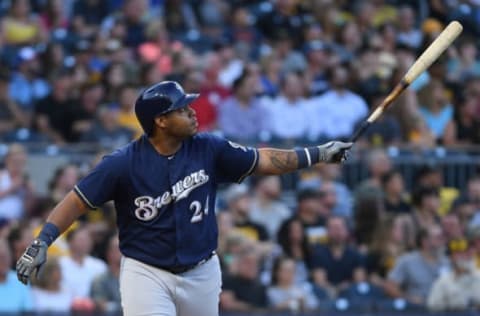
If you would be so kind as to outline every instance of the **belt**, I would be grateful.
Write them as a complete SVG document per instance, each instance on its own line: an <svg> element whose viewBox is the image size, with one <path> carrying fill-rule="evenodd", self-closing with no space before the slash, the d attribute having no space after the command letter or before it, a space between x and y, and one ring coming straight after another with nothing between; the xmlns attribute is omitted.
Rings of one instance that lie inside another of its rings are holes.
<svg viewBox="0 0 480 316"><path fill-rule="evenodd" d="M181 274L193 269L205 263L213 257L216 253L215 251L211 252L208 256L197 263L195 264L182 266L166 267L162 267L161 269L165 270L173 274Z"/></svg>

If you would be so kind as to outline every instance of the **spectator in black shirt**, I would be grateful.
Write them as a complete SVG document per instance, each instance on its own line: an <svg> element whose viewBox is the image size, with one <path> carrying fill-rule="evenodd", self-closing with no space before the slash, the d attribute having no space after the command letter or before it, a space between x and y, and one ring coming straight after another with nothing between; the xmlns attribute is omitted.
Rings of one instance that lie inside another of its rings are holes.
<svg viewBox="0 0 480 316"><path fill-rule="evenodd" d="M327 228L328 240L325 245L319 245L314 248L312 252L310 267L312 267L313 279L316 285L329 289L331 292L336 293L349 287L351 283L365 281L364 259L357 249L348 244L349 234L345 220L340 217L330 217L327 222Z"/></svg>
<svg viewBox="0 0 480 316"><path fill-rule="evenodd" d="M38 102L35 108L35 124L38 131L46 135L54 142L58 144L69 142L73 140L72 124L73 120L73 113L76 107L75 102L71 97L72 78L70 72L64 71L56 75L56 76L53 80L53 89L50 95Z"/></svg>
<svg viewBox="0 0 480 316"><path fill-rule="evenodd" d="M229 274L224 273L223 288L220 298L220 306L222 310L237 311L245 311L254 308L264 308L268 306L268 302L266 292L266 287L259 282L259 260L258 256L252 249L246 248L235 258Z"/></svg>

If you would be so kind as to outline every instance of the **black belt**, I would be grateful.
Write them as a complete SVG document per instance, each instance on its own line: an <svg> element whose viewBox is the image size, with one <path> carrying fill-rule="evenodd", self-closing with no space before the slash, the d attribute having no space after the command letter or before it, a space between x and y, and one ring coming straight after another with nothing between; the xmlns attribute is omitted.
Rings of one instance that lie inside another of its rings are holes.
<svg viewBox="0 0 480 316"><path fill-rule="evenodd" d="M165 267L160 268L164 270L165 270L173 274L181 274L193 269L196 267L201 265L205 263L213 257L216 253L214 250L213 252L209 254L210 255L195 264L183 266Z"/></svg>

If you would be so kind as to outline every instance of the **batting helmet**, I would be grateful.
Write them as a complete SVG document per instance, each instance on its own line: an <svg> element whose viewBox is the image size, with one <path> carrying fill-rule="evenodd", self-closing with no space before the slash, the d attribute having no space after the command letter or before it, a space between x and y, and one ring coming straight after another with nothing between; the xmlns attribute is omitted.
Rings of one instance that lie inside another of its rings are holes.
<svg viewBox="0 0 480 316"><path fill-rule="evenodd" d="M154 118L158 116L172 111L187 106L197 98L200 94L186 94L180 84L174 81L163 81L152 86L144 90L137 99L135 103L135 114L145 133L150 136L152 134L154 125Z"/></svg>

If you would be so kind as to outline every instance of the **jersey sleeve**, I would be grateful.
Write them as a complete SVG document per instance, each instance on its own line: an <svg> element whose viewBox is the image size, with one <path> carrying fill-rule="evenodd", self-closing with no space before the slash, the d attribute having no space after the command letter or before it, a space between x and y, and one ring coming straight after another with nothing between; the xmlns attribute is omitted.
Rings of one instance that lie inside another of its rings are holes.
<svg viewBox="0 0 480 316"><path fill-rule="evenodd" d="M126 168L122 168L121 159L113 155L106 155L96 167L75 186L74 190L87 206L92 209L97 209L105 203L114 199L114 195L120 176L121 171Z"/></svg>
<svg viewBox="0 0 480 316"><path fill-rule="evenodd" d="M212 136L211 140L214 147L216 168L216 175L218 183L234 182L241 183L243 179L251 174L254 170L258 162L258 151L256 148L246 147L228 140L220 137Z"/></svg>

